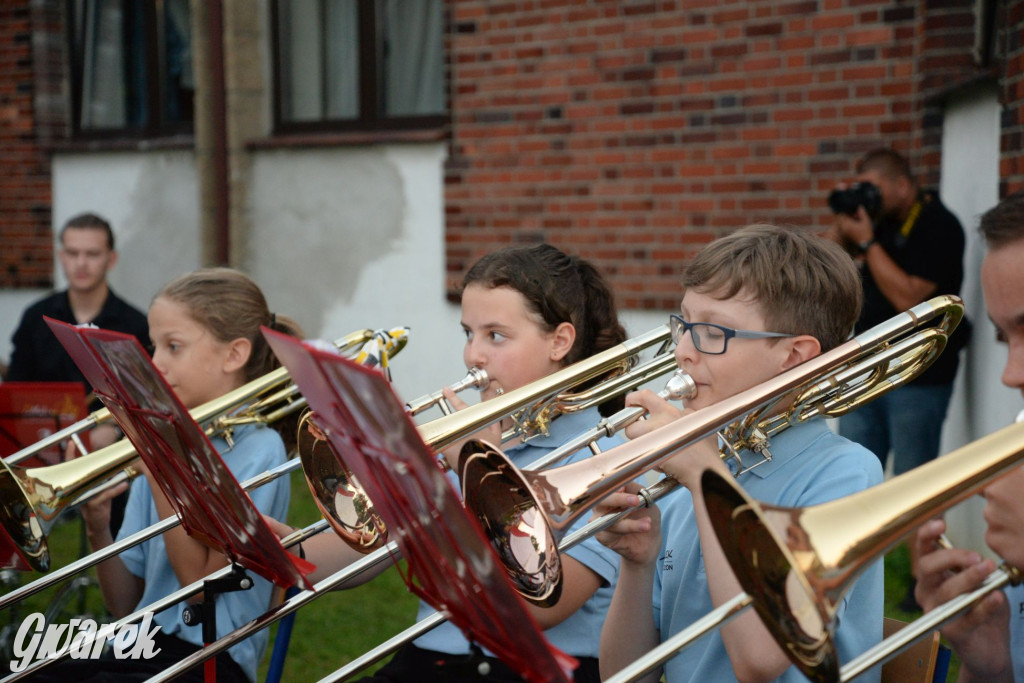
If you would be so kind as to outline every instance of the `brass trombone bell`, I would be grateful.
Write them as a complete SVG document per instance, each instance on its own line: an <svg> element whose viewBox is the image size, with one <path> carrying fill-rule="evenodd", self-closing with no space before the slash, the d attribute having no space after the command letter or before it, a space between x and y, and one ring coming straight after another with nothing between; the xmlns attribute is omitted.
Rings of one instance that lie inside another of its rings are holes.
<svg viewBox="0 0 1024 683"><path fill-rule="evenodd" d="M870 489L831 502L803 508L785 508L760 503L750 498L736 482L707 471L702 477L702 488L710 519L729 562L745 592L752 596L760 617L782 649L805 675L813 681L837 681L840 673L834 638L838 605L859 574L915 528L981 489L987 484L1024 461L1024 423L1016 423Z"/></svg>
<svg viewBox="0 0 1024 683"><path fill-rule="evenodd" d="M0 463L0 523L6 535L0 538L0 566L22 570L48 571L50 562L46 539L60 514L78 499L80 495L122 471L133 477L135 473L131 465L138 456L132 444L125 439L85 456L51 466L26 468ZM305 404L294 384L289 383L287 370L281 367L191 411L192 418L205 425L208 434L223 434L230 443L230 430L237 425L248 422L268 423L290 414ZM372 330L358 330L338 340L337 346L348 353L372 337Z"/></svg>
<svg viewBox="0 0 1024 683"><path fill-rule="evenodd" d="M676 364L669 347L670 337L667 325L663 325L517 389L453 413L444 400L442 390L411 401L405 406L409 412L418 413L438 404L445 415L416 427L423 441L436 452L510 414L516 426L504 436L520 435L527 439L531 434L545 430L550 421L562 413L581 410L604 402L672 369ZM326 444L299 450L307 480L317 506L339 536L359 552L370 552L385 542L386 534L372 532L375 516L372 512L372 501L356 491L362 490L342 463L343 456L335 457ZM460 391L470 387L484 388L488 379L484 371L473 367L465 378L451 387ZM634 361L642 352L655 347L655 357L634 367ZM588 389L577 388L592 382Z"/></svg>
<svg viewBox="0 0 1024 683"><path fill-rule="evenodd" d="M304 474L312 495L322 515L339 537L354 550L366 555L387 543L387 528L383 519L377 514L372 501L354 476L343 463L343 457L336 455L330 443L310 433L306 425L311 416L307 412L299 425L298 448ZM453 412L441 390L406 403L406 409L412 416L437 405L446 416ZM456 393L469 388L484 389L489 381L486 371L472 367L466 377L450 386Z"/></svg>
<svg viewBox="0 0 1024 683"><path fill-rule="evenodd" d="M774 433L814 417L840 415L920 374L937 356L964 313L960 298L942 295L917 306L792 369L721 402L706 407L618 447L576 463L540 472L521 472L498 449L476 440L465 444L460 457L460 477L465 504L477 515L518 591L527 599L545 606L557 601L561 576L556 540L573 522L610 493L671 457L676 451L720 431L729 442L723 458L736 457L744 450L758 451L763 459L770 459L769 439ZM741 472L756 466L739 462ZM937 319L935 328L918 329Z"/></svg>

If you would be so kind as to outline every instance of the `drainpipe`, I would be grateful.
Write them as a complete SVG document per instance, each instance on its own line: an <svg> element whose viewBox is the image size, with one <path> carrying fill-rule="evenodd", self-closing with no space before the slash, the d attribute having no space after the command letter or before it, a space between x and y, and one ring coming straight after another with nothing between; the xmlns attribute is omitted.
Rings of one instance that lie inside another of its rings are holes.
<svg viewBox="0 0 1024 683"><path fill-rule="evenodd" d="M225 75L223 15L223 5L221 0L209 0L209 10L212 83L211 81L212 127L214 132L213 163L216 201L215 208L215 251L217 263L223 265L230 265L230 234L229 215L230 199Z"/></svg>
<svg viewBox="0 0 1024 683"><path fill-rule="evenodd" d="M194 15L193 25L196 36L195 66L197 89L195 116L197 163L201 207L202 261L204 265L231 265L230 230L230 194L224 41L223 0L193 0L191 4Z"/></svg>

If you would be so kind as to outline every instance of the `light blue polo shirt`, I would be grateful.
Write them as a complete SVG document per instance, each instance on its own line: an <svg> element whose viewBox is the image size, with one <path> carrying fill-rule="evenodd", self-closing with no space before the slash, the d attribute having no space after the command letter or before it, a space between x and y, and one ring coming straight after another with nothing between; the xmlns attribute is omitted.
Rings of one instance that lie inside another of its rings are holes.
<svg viewBox="0 0 1024 683"><path fill-rule="evenodd" d="M880 483L883 477L879 461L870 451L833 433L821 418L787 429L771 438L770 449L774 459L740 476L738 481L749 495L759 501L789 507L804 507L843 497ZM658 562L653 595L654 619L664 640L713 611L690 491L681 488L658 503L662 513L663 546ZM847 662L881 640L883 613L883 562L877 561L866 569L843 599L838 609L837 646L841 663ZM694 683L736 681L722 638L717 631L703 637L665 664L667 683L690 681ZM776 680L788 683L807 680L796 667L790 667ZM863 675L865 681L879 681L879 668ZM759 456L743 450L743 461L748 464Z"/></svg>
<svg viewBox="0 0 1024 683"><path fill-rule="evenodd" d="M588 601L569 618L544 633L550 643L567 654L580 657L597 657L601 630L614 589L619 567L618 555L591 537L568 550L567 554L593 571L602 578L602 585ZM517 467L521 468L544 456L571 439L597 425L601 418L596 408L560 416L550 424L549 436L539 436L508 449L505 453ZM415 641L415 645L423 649L452 654L469 654L469 645L461 631L449 622L445 622ZM598 444L603 451L622 443L622 439L617 435L600 439ZM560 464L568 464L590 456L590 449L582 448ZM423 619L435 611L421 600L417 620ZM566 535L589 522L589 515L584 515ZM458 488L457 479L450 473L454 485Z"/></svg>
<svg viewBox="0 0 1024 683"><path fill-rule="evenodd" d="M239 483L286 462L286 453L280 434L266 426L245 425L235 429L233 450L220 438L212 438L212 443ZM145 581L144 593L136 610L180 589L181 585L167 558L165 543L162 534L123 552L120 557L130 572ZM220 638L268 610L273 586L271 582L250 571L255 584L251 589L221 594L216 599L217 634ZM147 478L139 477L132 484L118 540L160 521ZM285 520L291 491L288 477L280 477L272 482L251 491L249 495L259 511L279 520ZM255 681L258 665L269 639L269 630L265 629L229 648L228 653L243 669L251 681ZM185 605L180 603L154 615L154 621L164 634L172 635L198 646L203 646L201 626L186 626L180 617Z"/></svg>
<svg viewBox="0 0 1024 683"><path fill-rule="evenodd" d="M1010 647L1015 680L1019 682L1024 682L1024 584L1014 587L1010 587L1005 590L1008 599L1010 612Z"/></svg>

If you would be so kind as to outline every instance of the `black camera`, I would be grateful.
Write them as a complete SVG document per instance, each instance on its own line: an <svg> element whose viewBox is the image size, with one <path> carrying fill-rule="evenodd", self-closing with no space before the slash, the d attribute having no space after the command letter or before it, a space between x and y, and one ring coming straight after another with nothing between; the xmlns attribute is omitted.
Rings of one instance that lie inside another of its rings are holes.
<svg viewBox="0 0 1024 683"><path fill-rule="evenodd" d="M868 182L860 182L843 189L832 190L828 198L828 204L833 213L855 216L859 207L863 206L869 217L873 220L877 218L881 208L881 194L877 186Z"/></svg>

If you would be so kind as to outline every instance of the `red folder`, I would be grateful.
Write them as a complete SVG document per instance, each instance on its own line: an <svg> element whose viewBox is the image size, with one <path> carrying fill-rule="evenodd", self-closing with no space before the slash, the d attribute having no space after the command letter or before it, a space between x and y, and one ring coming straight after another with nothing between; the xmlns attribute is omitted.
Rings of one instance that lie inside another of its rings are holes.
<svg viewBox="0 0 1024 683"><path fill-rule="evenodd" d="M84 385L79 382L2 382L0 386L0 457L5 457L25 448L85 418L87 414ZM41 464L54 464L64 458L59 446L54 446L23 462L21 466L37 466ZM87 439L87 432L80 436Z"/></svg>
<svg viewBox="0 0 1024 683"><path fill-rule="evenodd" d="M264 335L317 415L317 420L337 453L343 454L345 465L355 474L384 520L408 564L408 574L404 576L410 590L450 618L471 640L488 649L530 681L545 682L568 681L577 661L549 645L521 598L517 595L476 519L468 514L452 486L441 470L385 378L378 373L264 327Z"/></svg>
<svg viewBox="0 0 1024 683"><path fill-rule="evenodd" d="M198 425L164 380L134 336L100 329L79 328L51 319L45 319L80 368L95 392L111 412L163 490L188 533L223 553L232 561L252 570L282 587L296 585L311 588L305 576L314 569L313 565L287 552Z"/></svg>

